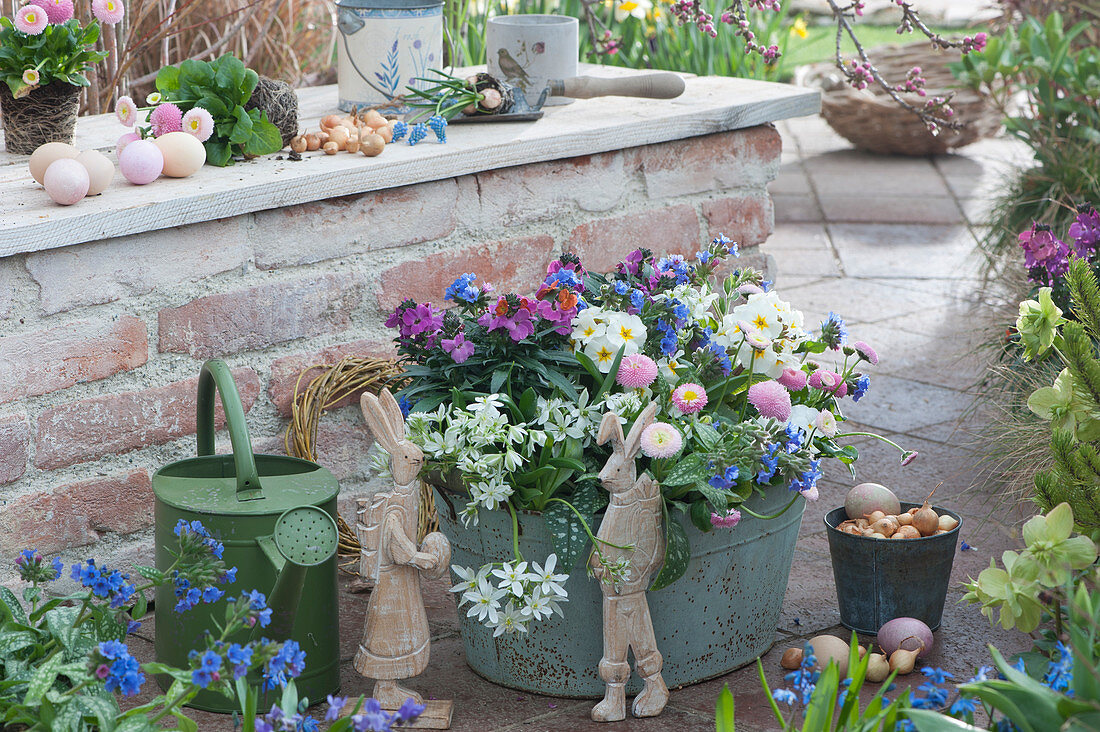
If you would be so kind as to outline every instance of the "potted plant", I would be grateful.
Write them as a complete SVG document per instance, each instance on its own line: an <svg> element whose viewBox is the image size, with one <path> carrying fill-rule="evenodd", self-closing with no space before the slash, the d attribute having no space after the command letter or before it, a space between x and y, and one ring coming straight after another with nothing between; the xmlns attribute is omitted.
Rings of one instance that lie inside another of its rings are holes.
<svg viewBox="0 0 1100 732"><path fill-rule="evenodd" d="M72 0L40 0L19 8L13 18L0 17L0 77L4 82L0 87L0 110L3 116L6 151L18 154L29 154L45 142L72 142L81 88L90 85L84 73L109 54L96 50L101 23L114 24L121 20L124 10L120 0L94 0L91 5L95 18L85 25L75 18Z"/></svg>
<svg viewBox="0 0 1100 732"><path fill-rule="evenodd" d="M425 451L424 477L437 486L441 529L452 543L467 660L477 672L504 685L565 696L598 696L604 688L597 674L601 645L599 624L576 621L599 616L600 590L578 562L595 552L604 564L604 581L616 582L630 571L629 563L610 567L592 528L609 500L597 477L610 448L597 446L597 425L609 410L630 426L650 400L658 404L656 423L646 429L636 467L657 479L663 494L667 557L650 590L649 603L670 687L719 675L763 653L772 643L805 499L816 500L822 459L854 463L857 450L837 444L842 399L863 397L870 381L859 369L879 357L861 341L849 346L844 322L833 313L813 334L804 328L803 316L775 293L757 272L739 269L720 279L716 273L737 246L720 236L691 263L681 256L656 257L646 249L635 250L610 274L589 273L571 253L552 262L534 297L496 294L473 274L462 274L444 294L456 306L444 312L427 303L403 302L389 318L411 382L399 395L408 410L408 437Z"/></svg>

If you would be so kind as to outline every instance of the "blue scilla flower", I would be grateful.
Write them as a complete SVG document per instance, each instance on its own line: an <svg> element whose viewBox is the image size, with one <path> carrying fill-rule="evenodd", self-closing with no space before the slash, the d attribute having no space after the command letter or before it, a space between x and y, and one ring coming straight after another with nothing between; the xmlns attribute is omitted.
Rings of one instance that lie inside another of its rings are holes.
<svg viewBox="0 0 1100 732"><path fill-rule="evenodd" d="M401 410L403 417L407 418L411 412L412 408L412 404L405 395L401 395L398 399L398 405Z"/></svg>
<svg viewBox="0 0 1100 732"><path fill-rule="evenodd" d="M930 679L933 684L944 684L949 680L954 678L952 674L938 667L933 667L928 666L920 668L920 671L924 676Z"/></svg>
<svg viewBox="0 0 1100 732"><path fill-rule="evenodd" d="M866 394L869 387L870 379L868 375L861 375L857 381L855 389L852 397L854 402L857 402Z"/></svg>
<svg viewBox="0 0 1100 732"><path fill-rule="evenodd" d="M549 286L559 286L571 288L577 288L582 284L580 278L574 270L567 268L563 268L545 277L544 283ZM618 294L625 294L625 289L621 291L617 290Z"/></svg>
<svg viewBox="0 0 1100 732"><path fill-rule="evenodd" d="M801 447L803 443L803 437L800 429L795 425L788 422L785 428L786 443L785 449L788 454L792 454L798 451Z"/></svg>
<svg viewBox="0 0 1100 732"><path fill-rule="evenodd" d="M628 283L622 280L617 280L614 284L614 290L617 295L624 295L630 290Z"/></svg>
<svg viewBox="0 0 1100 732"><path fill-rule="evenodd" d="M428 134L428 126L424 123L415 123L409 131L408 143L411 147L415 145L426 138Z"/></svg>
<svg viewBox="0 0 1100 732"><path fill-rule="evenodd" d="M436 135L438 142L442 143L446 143L446 130L448 122L443 116L436 114L429 118L427 124Z"/></svg>
<svg viewBox="0 0 1100 732"><path fill-rule="evenodd" d="M301 650L299 644L293 640L287 640L272 659L267 664L264 673L263 690L266 691L278 687L285 686L289 678L297 677L304 670L305 656L305 651Z"/></svg>
<svg viewBox="0 0 1100 732"><path fill-rule="evenodd" d="M767 452L761 456L761 461L762 467L757 473L755 480L757 484L763 485L770 483L776 472L778 467L778 452L780 448L779 443L773 443L767 447Z"/></svg>
<svg viewBox="0 0 1100 732"><path fill-rule="evenodd" d="M973 715L977 709L977 701L972 698L960 696L949 708L950 715Z"/></svg>
<svg viewBox="0 0 1100 732"><path fill-rule="evenodd" d="M407 123L403 121L396 121L393 126L393 132L392 141L395 142L399 141L404 138L408 131L409 127Z"/></svg>
<svg viewBox="0 0 1100 732"><path fill-rule="evenodd" d="M787 704L789 707L796 703L797 697L794 692L786 689L777 689L772 692L773 699L777 702Z"/></svg>

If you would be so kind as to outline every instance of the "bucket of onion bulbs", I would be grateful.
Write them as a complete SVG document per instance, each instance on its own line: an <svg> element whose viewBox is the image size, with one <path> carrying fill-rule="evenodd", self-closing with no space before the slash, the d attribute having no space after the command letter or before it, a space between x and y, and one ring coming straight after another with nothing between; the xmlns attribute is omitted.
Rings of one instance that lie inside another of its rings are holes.
<svg viewBox="0 0 1100 732"><path fill-rule="evenodd" d="M900 501L892 491L878 484L864 483L849 490L844 506L831 511L824 516L836 584L841 621L844 626L862 633L874 633L886 622L899 617L917 618L935 631L940 625L962 520L958 513L930 504L931 495L921 503Z"/></svg>

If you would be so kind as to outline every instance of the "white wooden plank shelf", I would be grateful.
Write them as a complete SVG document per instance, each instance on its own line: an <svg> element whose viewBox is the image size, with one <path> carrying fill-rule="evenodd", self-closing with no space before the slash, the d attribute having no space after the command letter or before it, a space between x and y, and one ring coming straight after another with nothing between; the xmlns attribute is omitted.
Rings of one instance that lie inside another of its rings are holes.
<svg viewBox="0 0 1100 732"><path fill-rule="evenodd" d="M546 108L544 118L533 122L450 126L447 144L436 144L433 136L418 145L392 144L380 156L307 154L300 162L270 156L224 168L206 166L189 179L160 179L146 186L132 186L118 174L106 192L69 207L56 206L28 174L26 157L0 153L0 257L239 215L257 211L535 162L572 157L749 127L786 118L817 113L821 102L817 91L785 85L721 77L688 77L685 94L671 101L610 97L582 100L563 106ZM80 149L97 148L114 157L115 140L127 130L111 114L79 119L75 143ZM301 124L315 130L321 116L335 111L336 86L299 89ZM586 66L581 73L619 74L636 72Z"/></svg>

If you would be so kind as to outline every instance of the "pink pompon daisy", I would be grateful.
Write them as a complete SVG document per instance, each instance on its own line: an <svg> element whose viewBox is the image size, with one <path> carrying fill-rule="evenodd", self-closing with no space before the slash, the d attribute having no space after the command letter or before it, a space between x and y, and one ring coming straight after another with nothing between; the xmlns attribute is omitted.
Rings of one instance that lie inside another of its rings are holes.
<svg viewBox="0 0 1100 732"><path fill-rule="evenodd" d="M742 517L741 512L733 508L724 515L716 513L712 513L710 518L711 526L725 528L733 528L738 524Z"/></svg>
<svg viewBox="0 0 1100 732"><path fill-rule="evenodd" d="M808 378L808 382L811 387L830 393L839 398L845 396L848 390L847 386L839 374L822 368L814 371Z"/></svg>
<svg viewBox="0 0 1100 732"><path fill-rule="evenodd" d="M49 24L60 24L66 22L74 17L74 9L73 0L41 0L42 6L46 10Z"/></svg>
<svg viewBox="0 0 1100 732"><path fill-rule="evenodd" d="M124 8L120 0L92 0L92 10L94 15L100 22L112 25L117 24L123 18L124 12Z"/></svg>
<svg viewBox="0 0 1100 732"><path fill-rule="evenodd" d="M701 385L694 383L688 383L678 386L672 393L672 400L676 407L684 414L690 414L695 413L703 409L709 401L705 389Z"/></svg>
<svg viewBox="0 0 1100 732"><path fill-rule="evenodd" d="M138 111L135 103L131 97L127 96L121 96L117 101L114 110L117 118L122 124L128 127L132 127L135 125Z"/></svg>
<svg viewBox="0 0 1100 732"><path fill-rule="evenodd" d="M807 383L807 377L805 373L799 369L789 368L785 368L782 373L776 380L790 391L800 391L806 387Z"/></svg>
<svg viewBox="0 0 1100 732"><path fill-rule="evenodd" d="M205 108L199 107L194 107L182 116L182 127L183 131L195 137L201 142L205 142L212 135L214 128L214 122L212 116Z"/></svg>
<svg viewBox="0 0 1100 732"><path fill-rule="evenodd" d="M776 381L770 380L755 384L749 387L747 396L749 401L763 417L776 419L785 423L791 416L792 406L789 391Z"/></svg>
<svg viewBox="0 0 1100 732"><path fill-rule="evenodd" d="M650 358L642 354L632 354L622 358L616 378L619 384L626 388L644 388L652 384L657 375L657 364Z"/></svg>
<svg viewBox="0 0 1100 732"><path fill-rule="evenodd" d="M170 102L158 105L151 113L149 119L154 136L158 137L168 133L182 130L182 112L178 106Z"/></svg>
<svg viewBox="0 0 1100 732"><path fill-rule="evenodd" d="M873 365L877 365L879 362L879 358L877 352L868 343L861 341L856 341L852 346L859 356Z"/></svg>
<svg viewBox="0 0 1100 732"><path fill-rule="evenodd" d="M669 458L677 454L682 446L683 438L679 431L671 424L659 422L655 422L647 427L643 431L640 438L640 444L642 452L649 457L661 459Z"/></svg>
<svg viewBox="0 0 1100 732"><path fill-rule="evenodd" d="M15 15L14 24L16 29L28 35L40 35L48 23L48 15L44 8L35 4L28 4L19 9Z"/></svg>

